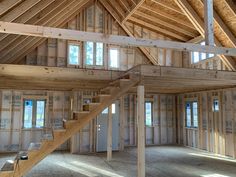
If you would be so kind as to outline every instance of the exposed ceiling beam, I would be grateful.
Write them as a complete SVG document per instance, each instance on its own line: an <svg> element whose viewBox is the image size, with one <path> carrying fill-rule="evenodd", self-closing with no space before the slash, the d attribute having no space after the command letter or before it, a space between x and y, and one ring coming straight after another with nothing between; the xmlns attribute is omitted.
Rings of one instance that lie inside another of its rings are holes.
<svg viewBox="0 0 236 177"><path fill-rule="evenodd" d="M114 44L132 46L154 47L161 48L172 49L184 51L195 51L207 53L222 54L230 56L236 56L236 48L215 47L213 46L204 46L197 44L177 42L164 40L157 40L138 38L124 36L112 35L108 35L101 33L87 32L67 29L47 27L42 26L22 24L6 22L0 22L0 32L7 33L23 35L38 37L51 38L71 40L88 41L101 42L103 43Z"/></svg>
<svg viewBox="0 0 236 177"><path fill-rule="evenodd" d="M13 7L19 3L23 1L24 0L4 0L0 2L0 17L2 15Z"/></svg>
<svg viewBox="0 0 236 177"><path fill-rule="evenodd" d="M144 2L146 0L139 0L137 4L136 4L131 8L132 10L130 12L126 13L126 15L122 22L123 24L128 18L129 20L129 16L130 18L137 10Z"/></svg>
<svg viewBox="0 0 236 177"><path fill-rule="evenodd" d="M193 24L202 36L204 39L205 35L204 28L204 23L203 21L196 12L186 0L175 0L175 2L182 10ZM221 55L219 56L225 65L231 70L236 70L236 64L233 58L227 56ZM215 44L218 46L222 46L218 39L216 37L215 39Z"/></svg>
<svg viewBox="0 0 236 177"><path fill-rule="evenodd" d="M106 0L100 0L100 2L104 7L112 16L118 23L121 27L127 34L129 36L134 37L134 35L131 30L129 30L125 24L124 22L122 25L120 17L118 15L114 10L109 4ZM142 47L138 47L149 60L152 64L157 65L159 65L158 58L157 60L154 56L153 57L150 53L146 48Z"/></svg>

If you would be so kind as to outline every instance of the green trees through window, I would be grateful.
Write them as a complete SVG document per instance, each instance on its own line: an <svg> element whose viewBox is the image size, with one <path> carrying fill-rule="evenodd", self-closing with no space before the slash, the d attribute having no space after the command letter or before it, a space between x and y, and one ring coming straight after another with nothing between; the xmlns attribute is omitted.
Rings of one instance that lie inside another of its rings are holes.
<svg viewBox="0 0 236 177"><path fill-rule="evenodd" d="M145 122L146 126L152 126L152 102L145 102Z"/></svg>
<svg viewBox="0 0 236 177"><path fill-rule="evenodd" d="M119 52L117 48L110 48L109 52L109 56L110 66L112 68L118 68L118 62L119 56Z"/></svg>
<svg viewBox="0 0 236 177"><path fill-rule="evenodd" d="M186 122L186 127L191 128L197 128L198 126L198 103L195 101L191 101L193 102L186 102L185 108Z"/></svg>
<svg viewBox="0 0 236 177"><path fill-rule="evenodd" d="M45 126L45 114L46 100L42 100L26 99L28 100L24 100L24 104L23 121L23 128L41 128Z"/></svg>
<svg viewBox="0 0 236 177"><path fill-rule="evenodd" d="M69 64L70 65L79 65L80 63L80 46L76 44L69 44L68 50Z"/></svg>
<svg viewBox="0 0 236 177"><path fill-rule="evenodd" d="M93 65L102 66L103 64L103 58L104 54L103 52L104 48L103 43L86 42L85 45L86 61L86 65Z"/></svg>

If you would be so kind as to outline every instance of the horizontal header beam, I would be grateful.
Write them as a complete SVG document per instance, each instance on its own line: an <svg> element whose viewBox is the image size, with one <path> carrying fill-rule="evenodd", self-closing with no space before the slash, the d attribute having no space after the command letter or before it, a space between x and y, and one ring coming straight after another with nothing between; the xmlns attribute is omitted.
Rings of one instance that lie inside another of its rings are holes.
<svg viewBox="0 0 236 177"><path fill-rule="evenodd" d="M236 48L230 48L210 46L202 46L198 44L187 43L170 41L164 40L155 40L131 37L114 35L109 35L100 33L86 32L74 30L56 28L31 25L15 23L4 22L0 21L0 33L16 34L23 35L39 37L52 38L71 40L86 41L100 42L110 44L132 46L141 47L139 46L147 47L151 47L164 48L185 51L196 51L200 52L209 53L219 54L231 56L236 56Z"/></svg>

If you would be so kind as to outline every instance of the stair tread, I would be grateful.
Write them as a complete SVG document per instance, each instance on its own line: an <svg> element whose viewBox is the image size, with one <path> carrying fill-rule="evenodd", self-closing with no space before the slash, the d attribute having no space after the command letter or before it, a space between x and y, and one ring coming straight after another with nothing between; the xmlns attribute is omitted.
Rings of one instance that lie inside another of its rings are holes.
<svg viewBox="0 0 236 177"><path fill-rule="evenodd" d="M112 80L111 84L114 83L121 81L126 82L132 81L129 79L118 79L113 81Z"/></svg>
<svg viewBox="0 0 236 177"><path fill-rule="evenodd" d="M7 160L3 166L2 165L1 171L14 171L14 160Z"/></svg>
<svg viewBox="0 0 236 177"><path fill-rule="evenodd" d="M72 113L83 113L86 114L91 112L89 111L75 111Z"/></svg>
<svg viewBox="0 0 236 177"><path fill-rule="evenodd" d="M109 94L100 94L98 95L97 96L97 97L101 96L106 97L112 96Z"/></svg>
<svg viewBox="0 0 236 177"><path fill-rule="evenodd" d="M53 129L53 132L65 132L67 130L62 127L59 128Z"/></svg>
<svg viewBox="0 0 236 177"><path fill-rule="evenodd" d="M30 143L30 145L28 149L29 150L36 150L40 149L41 145L41 143Z"/></svg>

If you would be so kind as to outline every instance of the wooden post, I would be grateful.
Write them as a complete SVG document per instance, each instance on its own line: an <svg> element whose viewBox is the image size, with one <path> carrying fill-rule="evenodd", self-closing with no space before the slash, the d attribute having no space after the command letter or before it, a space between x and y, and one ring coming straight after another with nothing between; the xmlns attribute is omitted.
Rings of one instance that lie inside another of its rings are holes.
<svg viewBox="0 0 236 177"><path fill-rule="evenodd" d="M204 14L205 30L205 41L206 45L214 46L214 33L213 18L214 20L213 13L213 0L204 0Z"/></svg>
<svg viewBox="0 0 236 177"><path fill-rule="evenodd" d="M107 140L107 161L110 161L112 158L112 104L111 104L108 109L108 125Z"/></svg>
<svg viewBox="0 0 236 177"><path fill-rule="evenodd" d="M145 139L144 122L144 86L140 85L139 85L137 89L138 102L137 107L137 118L138 136L138 151L137 149L138 154L137 157L138 161L137 166L137 170L138 174L137 177L145 177Z"/></svg>

